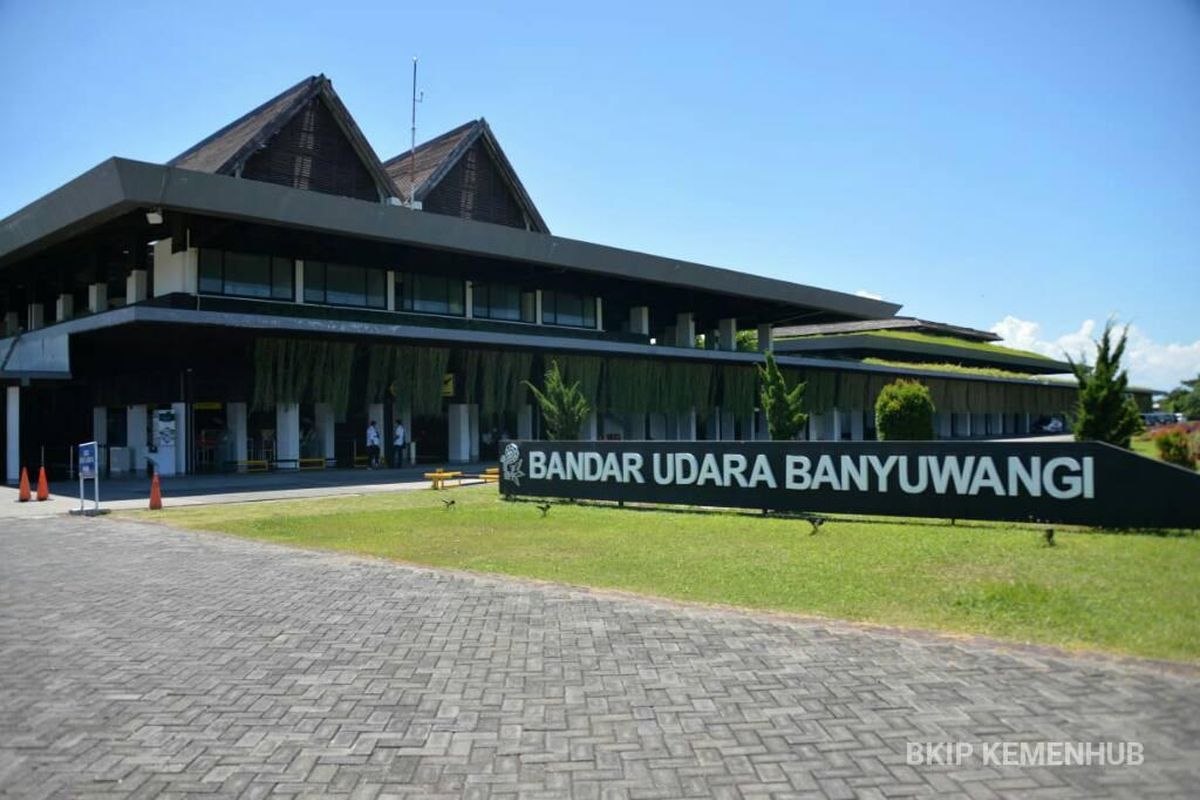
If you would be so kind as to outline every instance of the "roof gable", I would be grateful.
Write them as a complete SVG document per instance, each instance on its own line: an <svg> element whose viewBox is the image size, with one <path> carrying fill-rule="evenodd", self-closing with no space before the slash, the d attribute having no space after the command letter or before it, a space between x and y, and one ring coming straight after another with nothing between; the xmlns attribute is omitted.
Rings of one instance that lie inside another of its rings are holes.
<svg viewBox="0 0 1200 800"><path fill-rule="evenodd" d="M399 194L374 151L324 75L306 78L208 137L170 161L168 165L210 173L243 177L361 199L378 200Z"/></svg>
<svg viewBox="0 0 1200 800"><path fill-rule="evenodd" d="M518 227L549 234L548 227L528 194L485 119L481 118L459 126L385 162L384 167L403 197L424 203L431 198L435 201L427 210ZM492 202L477 203L475 195L478 187L473 180L468 186L457 186L452 190L445 185L468 175L477 176L485 187L493 172L497 179L495 187L508 197L494 197ZM509 219L506 212L489 218L486 209L509 205L509 201L520 217L519 224ZM470 164L464 170L464 160L476 161L481 154L489 161L488 165ZM451 191L468 195L448 203L445 197Z"/></svg>

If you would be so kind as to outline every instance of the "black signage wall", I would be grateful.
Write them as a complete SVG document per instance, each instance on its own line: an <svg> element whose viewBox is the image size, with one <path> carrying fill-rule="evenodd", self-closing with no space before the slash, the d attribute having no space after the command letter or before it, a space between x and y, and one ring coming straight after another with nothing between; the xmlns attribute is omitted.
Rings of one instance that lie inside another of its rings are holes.
<svg viewBox="0 0 1200 800"><path fill-rule="evenodd" d="M926 442L569 442L507 441L501 455L501 493L513 495L816 512L992 520L1039 521L1117 528L1200 528L1200 475L1102 443Z"/></svg>

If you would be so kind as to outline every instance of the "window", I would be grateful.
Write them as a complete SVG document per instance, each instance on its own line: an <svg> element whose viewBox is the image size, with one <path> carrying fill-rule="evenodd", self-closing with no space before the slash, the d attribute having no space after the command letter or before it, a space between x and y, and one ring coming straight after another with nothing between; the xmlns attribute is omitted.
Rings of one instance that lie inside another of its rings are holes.
<svg viewBox="0 0 1200 800"><path fill-rule="evenodd" d="M543 322L546 324L577 327L596 328L596 302L595 297L560 291L544 291L542 305Z"/></svg>
<svg viewBox="0 0 1200 800"><path fill-rule="evenodd" d="M294 300L294 263L293 259L201 248L199 255L198 291L202 293L279 300Z"/></svg>
<svg viewBox="0 0 1200 800"><path fill-rule="evenodd" d="M479 318L528 322L533 322L533 303L521 292L520 288L514 285L490 283L474 283L472 289L473 315Z"/></svg>
<svg viewBox="0 0 1200 800"><path fill-rule="evenodd" d="M463 280L451 277L406 273L398 277L396 286L397 306L401 310L422 313L461 316L465 315L465 284Z"/></svg>
<svg viewBox="0 0 1200 800"><path fill-rule="evenodd" d="M386 274L383 270L328 262L306 260L304 264L304 300L308 303L375 308L386 308Z"/></svg>

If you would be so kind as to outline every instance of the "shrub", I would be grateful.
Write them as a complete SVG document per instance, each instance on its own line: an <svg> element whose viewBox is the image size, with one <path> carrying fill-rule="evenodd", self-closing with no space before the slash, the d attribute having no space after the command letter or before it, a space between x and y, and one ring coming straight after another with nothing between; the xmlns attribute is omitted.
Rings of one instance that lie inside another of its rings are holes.
<svg viewBox="0 0 1200 800"><path fill-rule="evenodd" d="M1121 364L1127 341L1128 327L1123 331L1114 346L1112 339L1113 322L1109 321L1105 327L1100 340L1096 344L1096 356L1094 365L1069 360L1079 384L1079 396L1075 416L1075 438L1080 441L1091 440L1107 442L1128 450L1133 435L1143 431L1143 426L1138 408L1127 392L1128 377Z"/></svg>
<svg viewBox="0 0 1200 800"><path fill-rule="evenodd" d="M807 414L802 410L806 382L798 382L790 389L772 354L767 352L764 365L758 366L762 386L760 396L761 405L766 417L770 439L775 440L793 440L799 435L807 421Z"/></svg>
<svg viewBox="0 0 1200 800"><path fill-rule="evenodd" d="M540 407L545 424L545 432L547 440L573 440L578 438L580 428L590 412L590 406L581 391L579 381L568 386L563 381L557 361L552 361L544 376L544 392L528 382L524 382L534 395Z"/></svg>
<svg viewBox="0 0 1200 800"><path fill-rule="evenodd" d="M933 423L934 405L928 388L919 382L900 379L884 387L876 401L875 414L877 435L880 440L930 440L934 438Z"/></svg>
<svg viewBox="0 0 1200 800"><path fill-rule="evenodd" d="M1193 469L1196 465L1196 458L1187 435L1180 430L1170 430L1154 437L1159 456L1163 461Z"/></svg>

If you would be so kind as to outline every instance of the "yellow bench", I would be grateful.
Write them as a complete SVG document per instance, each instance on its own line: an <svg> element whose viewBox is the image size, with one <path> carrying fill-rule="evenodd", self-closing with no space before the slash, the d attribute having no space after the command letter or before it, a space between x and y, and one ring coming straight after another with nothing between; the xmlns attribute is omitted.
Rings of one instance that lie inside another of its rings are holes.
<svg viewBox="0 0 1200 800"><path fill-rule="evenodd" d="M252 460L237 461L236 465L239 470L243 470L247 472L266 472L270 470L270 465L268 461L264 459L250 459Z"/></svg>
<svg viewBox="0 0 1200 800"><path fill-rule="evenodd" d="M435 490L439 490L445 487L446 482L450 480L457 480L461 486L463 473L458 471L449 471L437 470L433 472L424 473L424 477L431 481L431 488Z"/></svg>
<svg viewBox="0 0 1200 800"><path fill-rule="evenodd" d="M299 469L303 470L320 469L326 469L326 459L322 457L299 458Z"/></svg>

